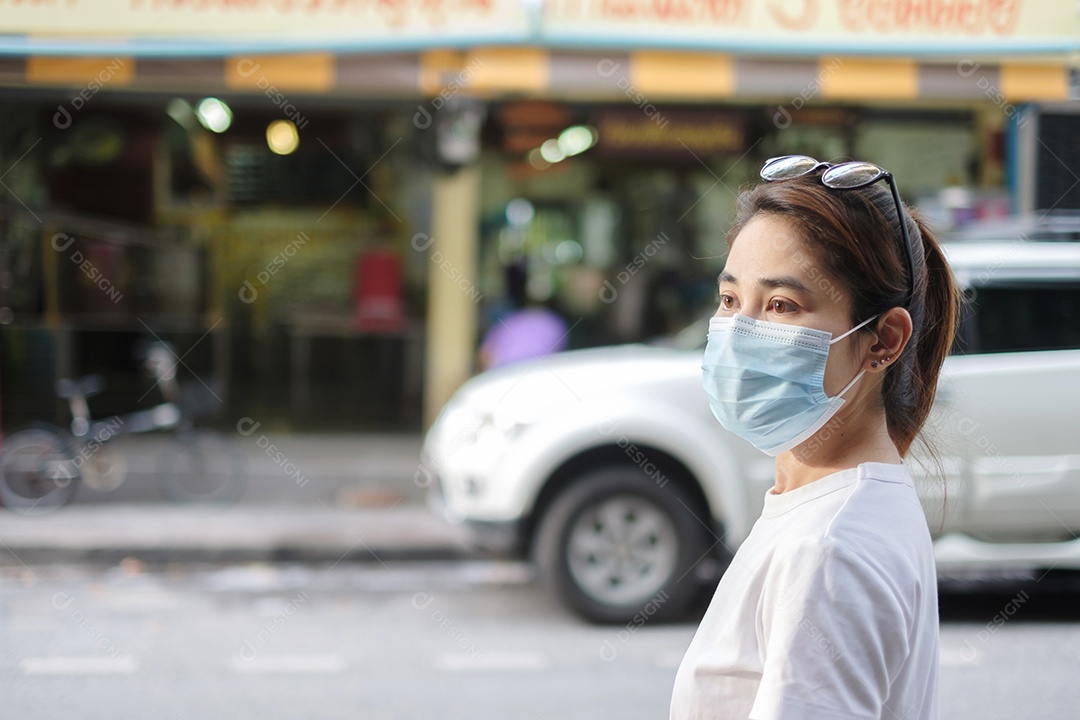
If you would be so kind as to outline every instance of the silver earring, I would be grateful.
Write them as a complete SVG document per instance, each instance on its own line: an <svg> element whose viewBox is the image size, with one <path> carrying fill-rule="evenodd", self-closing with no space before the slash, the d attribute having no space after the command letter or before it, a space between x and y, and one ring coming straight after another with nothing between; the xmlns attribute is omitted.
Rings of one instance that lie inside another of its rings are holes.
<svg viewBox="0 0 1080 720"><path fill-rule="evenodd" d="M879 364L878 361L874 360L872 360L870 364L872 368L874 368L878 367Z"/></svg>

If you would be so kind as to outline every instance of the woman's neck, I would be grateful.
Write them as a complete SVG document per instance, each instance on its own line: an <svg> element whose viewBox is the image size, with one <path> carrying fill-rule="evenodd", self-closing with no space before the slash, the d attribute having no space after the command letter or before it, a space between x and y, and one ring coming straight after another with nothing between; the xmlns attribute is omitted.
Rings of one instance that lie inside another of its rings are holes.
<svg viewBox="0 0 1080 720"><path fill-rule="evenodd" d="M803 486L841 470L851 468L865 462L900 463L903 459L888 434L887 424L884 410L869 403L860 403L866 410L862 412L843 413L843 409L810 438L795 448L777 456L774 493L781 493Z"/></svg>

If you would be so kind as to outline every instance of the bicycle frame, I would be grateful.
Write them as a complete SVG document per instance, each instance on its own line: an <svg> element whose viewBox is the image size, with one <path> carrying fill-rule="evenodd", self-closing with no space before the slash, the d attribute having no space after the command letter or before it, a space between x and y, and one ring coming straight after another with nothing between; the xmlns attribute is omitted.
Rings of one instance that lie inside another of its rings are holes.
<svg viewBox="0 0 1080 720"><path fill-rule="evenodd" d="M84 482L95 491L112 491L125 481L126 464L123 454L110 452L103 447L118 435L172 430L173 437L158 457L157 470L165 497L178 501L235 501L244 487L244 473L240 457L211 433L195 431L192 417L181 403L176 377L177 356L166 344L156 343L149 347L145 359L146 367L153 372L165 401L149 409L97 419L91 417L88 399L102 390L101 377L87 376L76 380L62 379L57 382L57 395L67 401L72 418L69 432L56 428L31 428L22 430L7 438L0 456L0 499L5 506L39 512L61 506L72 499L77 483Z"/></svg>
<svg viewBox="0 0 1080 720"><path fill-rule="evenodd" d="M176 382L175 365L170 365L168 357L175 354L162 344L155 343L148 349L145 365L151 370L167 401L149 409L97 420L91 418L86 393L74 392L67 397L72 418L70 431L78 440L102 443L118 435L177 429L185 419L179 405L172 400L179 396Z"/></svg>
<svg viewBox="0 0 1080 720"><path fill-rule="evenodd" d="M178 406L173 403L163 403L149 409L121 415L117 415L93 421L85 414L75 415L76 403L72 403L73 420L72 425L72 434L80 440L95 440L102 442L117 435L142 433L160 430L172 430L180 426L183 416ZM86 429L81 434L75 430L77 424Z"/></svg>

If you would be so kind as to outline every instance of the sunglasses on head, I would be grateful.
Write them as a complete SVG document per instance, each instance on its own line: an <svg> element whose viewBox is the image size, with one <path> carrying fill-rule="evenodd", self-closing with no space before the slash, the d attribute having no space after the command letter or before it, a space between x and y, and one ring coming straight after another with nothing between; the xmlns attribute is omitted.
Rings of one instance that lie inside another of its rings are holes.
<svg viewBox="0 0 1080 720"><path fill-rule="evenodd" d="M901 200L896 183L891 173L876 165L868 162L856 161L835 164L819 161L806 155L791 155L768 160L760 171L760 178L769 182L791 179L813 173L820 169L825 168L820 178L822 183L831 189L846 190L856 189L868 186L883 179L887 181L894 201L903 240L908 270L908 294L904 306L910 303L914 295L914 255Z"/></svg>

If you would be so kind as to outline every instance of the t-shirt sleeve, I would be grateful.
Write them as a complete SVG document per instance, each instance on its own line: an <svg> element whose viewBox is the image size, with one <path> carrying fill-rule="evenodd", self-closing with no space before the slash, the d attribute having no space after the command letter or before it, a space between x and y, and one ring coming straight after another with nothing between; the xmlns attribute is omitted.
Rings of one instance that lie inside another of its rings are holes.
<svg viewBox="0 0 1080 720"><path fill-rule="evenodd" d="M816 539L775 555L766 576L760 607L760 647L764 649L763 673L750 716L751 720L879 718L892 681L909 655L910 614L881 571L830 539Z"/></svg>

